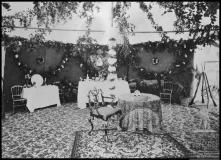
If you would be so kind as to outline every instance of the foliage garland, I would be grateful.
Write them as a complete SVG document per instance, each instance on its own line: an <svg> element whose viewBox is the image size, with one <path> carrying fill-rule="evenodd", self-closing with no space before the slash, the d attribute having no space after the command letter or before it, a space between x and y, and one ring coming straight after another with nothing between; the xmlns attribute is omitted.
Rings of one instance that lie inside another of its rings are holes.
<svg viewBox="0 0 221 160"><path fill-rule="evenodd" d="M116 49L117 53L118 64L126 64L130 63L130 65L135 67L138 71L139 75L147 79L166 78L175 74L182 72L184 68L188 65L189 61L189 57L194 53L196 46L193 40L182 40L177 41L175 40L171 40L167 43L163 42L148 42L131 45L130 49L131 55L134 55L129 59L125 58L121 53L122 45L117 45ZM65 52L61 61L59 65L55 69L49 68L48 72L42 73L43 76L49 78L56 75L64 69L66 63L72 58L78 59L81 64L80 66L84 73L88 73L90 76L94 76L96 73L96 69L89 63L87 58L85 58L85 54L94 55L96 54L98 50L102 50L104 53L108 51L108 46L95 44L88 45L80 44L82 45L75 44L65 43L50 41L38 43L29 41L26 39L18 37L8 37L5 43L14 42L11 46L12 51L14 55L15 61L18 65L24 72L26 74L34 74L37 72L26 65L28 64L22 64L19 57L19 53L22 45L26 48L31 48L30 51L35 50L37 46L45 46L49 48L63 49ZM144 67L139 66L139 58L137 54L139 49L150 50L154 53L157 51L162 51L168 48L168 52L174 53L177 60L169 70L161 73L147 72Z"/></svg>
<svg viewBox="0 0 221 160"><path fill-rule="evenodd" d="M22 46L26 48L31 48L27 51L31 52L37 48L37 47L44 46L48 48L52 48L61 49L65 51L65 52L60 63L55 69L49 68L49 71L47 71L43 73L41 73L44 77L48 77L48 78L56 75L64 69L65 65L71 58L76 58L81 64L80 66L85 74L87 72L91 75L93 75L95 71L94 70L93 66L90 66L86 67L88 64L88 59L84 57L87 54L96 54L97 49L98 50L102 50L104 52L108 51L107 50L107 46L95 44L94 45L82 44L74 44L57 42L53 41L41 42L36 42L30 41L24 38L18 37L5 37L5 41L8 45L12 42L13 42L10 46L12 52L14 57L15 62L17 63L19 67L23 70L25 74L35 74L36 72L37 71L33 70L25 64L22 63L19 57L20 51Z"/></svg>
<svg viewBox="0 0 221 160"><path fill-rule="evenodd" d="M144 77L146 79L165 79L189 69L188 65L190 58L194 53L195 48L196 50L196 46L193 42L193 40L182 40L182 39L178 41L172 40L171 39L168 43L160 42L151 42L141 43L133 45L136 48L140 48L146 50L146 51L149 50L153 51L153 55L156 51L161 51L167 49L168 49L168 52L173 53L177 60L168 71L160 72L159 73L153 72L147 72L145 68L138 65L135 65L135 68L138 69L139 72L138 72L140 76ZM138 61L137 60L136 64L139 64L139 58Z"/></svg>

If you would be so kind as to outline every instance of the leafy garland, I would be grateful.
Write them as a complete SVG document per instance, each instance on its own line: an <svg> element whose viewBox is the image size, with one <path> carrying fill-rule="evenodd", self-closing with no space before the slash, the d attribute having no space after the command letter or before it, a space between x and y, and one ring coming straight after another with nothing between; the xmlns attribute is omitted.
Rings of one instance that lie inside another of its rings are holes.
<svg viewBox="0 0 221 160"><path fill-rule="evenodd" d="M153 72L147 72L145 68L143 67L138 66L140 65L135 66L136 69L138 69L140 76L144 77L147 79L166 79L176 74L183 72L189 68L187 67L190 60L190 58L194 53L195 48L196 50L196 46L193 40L181 40L183 39L179 40L180 41L171 40L167 43L161 42L150 42L135 44L134 47L136 48L140 48L144 50L149 50L153 51L153 55L156 51L162 51L166 49L168 49L169 54L170 53L173 53L177 60L168 71L160 72L159 73ZM139 64L139 58L138 61L136 64Z"/></svg>
<svg viewBox="0 0 221 160"><path fill-rule="evenodd" d="M162 42L148 42L131 45L129 51L131 56L129 58L125 58L121 51L123 47L122 45L117 45L116 50L117 54L118 64L127 64L129 63L137 69L140 76L148 79L165 78L178 73L183 72L183 70L187 65L189 63L190 57L193 54L196 47L196 42L193 40L182 40L177 41L171 39L168 43ZM84 73L88 73L90 76L94 76L96 74L96 70L93 65L88 62L88 57L85 57L85 54L90 55L96 55L97 51L100 50L104 53L108 51L108 46L104 45L92 44L89 45L85 44L75 44L65 43L50 41L38 43L37 44L20 37L8 37L5 43L14 42L11 46L12 52L14 56L15 61L18 65L24 72L26 74L34 74L37 72L31 69L27 64L22 63L19 57L19 53L22 46L26 48L30 48L30 51L36 49L36 46L45 46L49 48L63 49L65 52L61 61L59 65L55 69L49 68L49 70L41 74L45 77L49 78L58 74L65 68L65 64L72 58L78 59L81 64L80 65ZM154 72L147 72L144 67L139 66L139 59L138 54L139 49L150 50L154 53L157 51L162 51L168 48L168 52L173 53L177 59L177 60L173 65L168 71L158 73Z"/></svg>
<svg viewBox="0 0 221 160"><path fill-rule="evenodd" d="M81 63L80 66L82 69L84 73L94 74L94 69L89 66L87 66L88 64L87 60L84 55L87 54L96 54L97 50L102 50L104 53L106 49L107 51L107 46L100 45L96 44L94 45L74 44L66 43L66 44L59 42L48 41L46 42L40 42L40 43L28 41L27 39L19 37L10 37L6 38L6 44L10 44L11 42L15 42L11 44L9 48L10 48L13 54L15 62L19 67L23 70L24 74L29 74L31 75L37 73L36 71L31 69L27 64L23 64L20 59L19 54L20 56L21 47L30 48L28 51L31 52L37 48L38 47L44 46L48 48L55 48L60 50L61 49L65 51L65 52L59 65L54 69L53 69L49 67L49 70L41 73L43 76L49 78L56 75L62 71L65 67L65 65L71 58L75 58L76 59Z"/></svg>

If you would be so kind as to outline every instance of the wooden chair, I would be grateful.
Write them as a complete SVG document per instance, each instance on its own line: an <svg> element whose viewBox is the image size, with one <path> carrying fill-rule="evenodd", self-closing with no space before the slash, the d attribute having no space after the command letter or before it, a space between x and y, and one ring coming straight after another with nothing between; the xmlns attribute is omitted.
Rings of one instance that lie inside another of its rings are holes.
<svg viewBox="0 0 221 160"><path fill-rule="evenodd" d="M108 140L108 133L107 135L108 130L108 126L111 121L117 121L119 126L117 126L119 130L120 125L120 121L122 113L121 109L116 105L115 99L112 95L112 97L103 96L103 93L101 89L98 89L94 88L94 89L89 91L88 96L88 103L89 103L88 107L90 111L90 116L88 120L91 125L91 130L89 133L89 135L94 128L94 125L92 121L95 118L102 120L105 124L104 125L105 128L104 128L106 140ZM111 101L105 102L105 99L112 99ZM113 119L114 118L116 119Z"/></svg>
<svg viewBox="0 0 221 160"><path fill-rule="evenodd" d="M172 94L173 88L173 83L170 81L164 81L163 86L162 92L160 94L160 99L164 102L168 103L168 101L170 105L171 103Z"/></svg>
<svg viewBox="0 0 221 160"><path fill-rule="evenodd" d="M22 96L23 86L19 85L15 85L11 87L12 100L13 106L13 113L14 115L14 111L15 107L22 106L26 106L27 100L28 99L22 98Z"/></svg>

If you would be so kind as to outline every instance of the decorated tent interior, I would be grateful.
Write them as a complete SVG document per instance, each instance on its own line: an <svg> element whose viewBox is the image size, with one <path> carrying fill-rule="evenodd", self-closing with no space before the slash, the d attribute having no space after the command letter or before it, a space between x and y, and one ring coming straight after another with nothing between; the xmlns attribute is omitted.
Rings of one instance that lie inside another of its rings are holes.
<svg viewBox="0 0 221 160"><path fill-rule="evenodd" d="M98 2L64 2L49 1L45 2L2 2L2 79L2 158L8 158L219 158L219 98L219 2Z"/></svg>

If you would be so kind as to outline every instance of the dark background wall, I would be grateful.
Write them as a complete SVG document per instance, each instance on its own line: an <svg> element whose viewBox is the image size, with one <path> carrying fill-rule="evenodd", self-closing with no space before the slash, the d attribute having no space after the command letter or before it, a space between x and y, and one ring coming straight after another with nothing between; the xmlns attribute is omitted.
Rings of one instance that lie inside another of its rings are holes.
<svg viewBox="0 0 221 160"><path fill-rule="evenodd" d="M60 50L53 48L40 47L42 48L36 48L36 50L30 52L30 49L22 48L19 56L22 63L26 64L33 70L37 72L47 71L50 67L54 69L61 63L64 52L63 50ZM6 52L5 62L5 66L4 93L4 97L6 104L6 111L12 109L11 102L11 92L10 90L11 86L19 84L24 85L25 84L24 75L23 71L19 67L15 62L12 52L8 49ZM154 53L150 50L146 51L142 49L140 49L138 54L141 60L139 66L144 67L148 71L153 72L157 72L168 71L169 69L176 60L176 57L171 53L166 50L163 52L158 52ZM78 83L81 76L83 79L83 72L80 66L80 62L74 58L70 58L68 62L65 65L64 69L55 76L47 79L47 83L50 83L64 79L74 82ZM188 89L191 86L193 74L189 71L178 74L171 79L180 83ZM142 79L142 77L139 77L137 70L133 67L129 67L129 75L128 79L133 79L138 78ZM119 66L118 73L118 77L123 77L127 75L127 66ZM36 58L40 56L45 57L45 63L41 64L36 64ZM152 58L155 57L159 59L159 64L155 65L152 64ZM192 61L188 66L193 66Z"/></svg>

